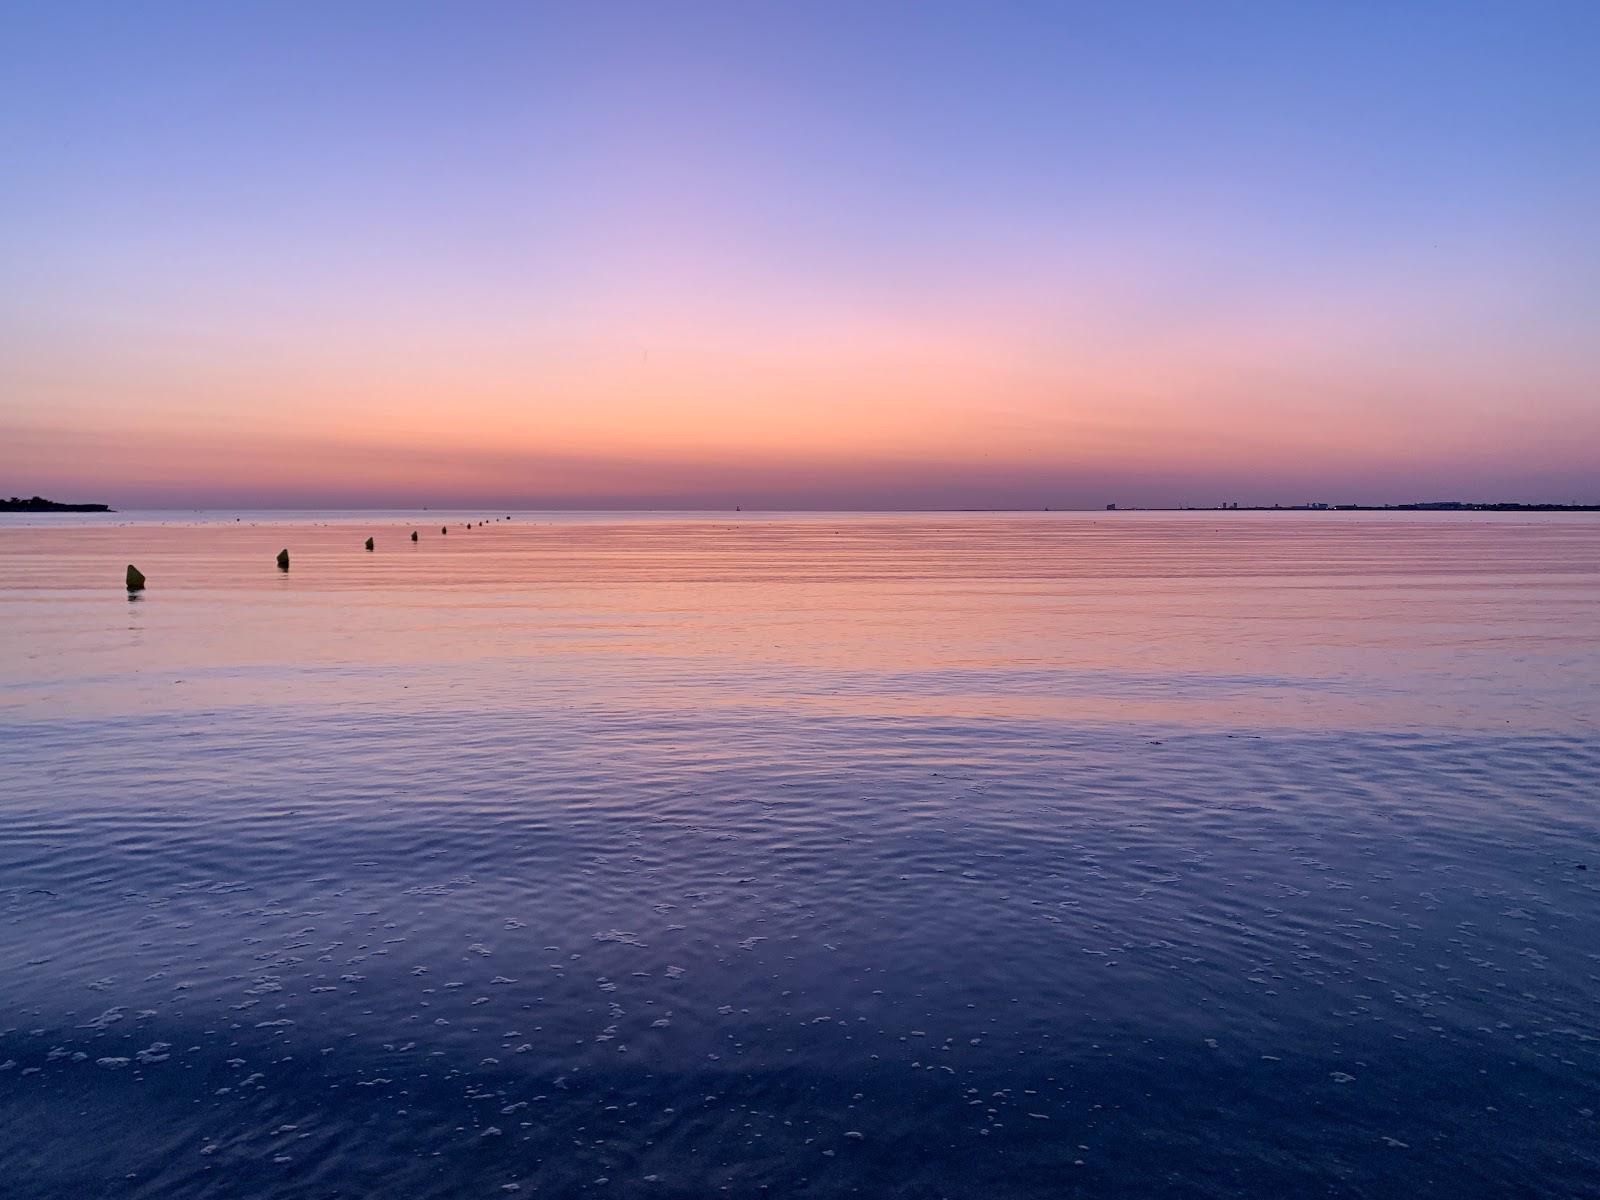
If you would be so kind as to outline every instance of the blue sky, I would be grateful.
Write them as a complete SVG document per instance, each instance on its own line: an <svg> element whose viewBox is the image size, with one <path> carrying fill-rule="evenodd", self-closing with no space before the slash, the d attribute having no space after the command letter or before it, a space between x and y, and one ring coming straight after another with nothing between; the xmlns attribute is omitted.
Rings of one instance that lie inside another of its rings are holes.
<svg viewBox="0 0 1600 1200"><path fill-rule="evenodd" d="M1493 488L1566 499L1600 468L1596 338L1600 192L1600 6L1584 4L49 5L0 9L9 67L0 80L0 273L0 428L13 431L0 468L22 491L112 485L149 499L316 501L348 493L311 477L273 485L273 463L317 447L337 462L437 450L408 477L363 473L373 500L437 493L580 502L709 502L768 478L775 503L890 503L885 477L916 503L1089 502L1122 483L1139 499L1174 502L1226 484L1231 498L1290 500L1350 483L1370 498L1408 498L1413 480L1467 494ZM165 473L117 479L102 443L158 452ZM499 430L493 440L461 436L462 410ZM214 476L203 467L233 453L238 470Z"/></svg>

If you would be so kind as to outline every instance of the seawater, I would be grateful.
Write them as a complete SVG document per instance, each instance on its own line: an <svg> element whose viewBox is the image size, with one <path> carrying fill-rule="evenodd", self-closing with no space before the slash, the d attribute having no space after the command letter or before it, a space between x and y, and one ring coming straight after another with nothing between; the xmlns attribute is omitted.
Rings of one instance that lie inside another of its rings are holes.
<svg viewBox="0 0 1600 1200"><path fill-rule="evenodd" d="M576 514L415 512L48 515L0 518L0 1193L7 1197L990 1197L1581 1196L1600 1191L1600 521L1586 514ZM150 580L136 599L121 588L130 561Z"/></svg>

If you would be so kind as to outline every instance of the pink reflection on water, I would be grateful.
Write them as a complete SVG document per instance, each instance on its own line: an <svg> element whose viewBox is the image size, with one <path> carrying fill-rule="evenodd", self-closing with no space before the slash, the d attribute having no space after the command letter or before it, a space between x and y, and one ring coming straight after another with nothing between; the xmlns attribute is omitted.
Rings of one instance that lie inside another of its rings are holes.
<svg viewBox="0 0 1600 1200"><path fill-rule="evenodd" d="M1245 728L1593 728L1592 697L1600 683L1600 520L1590 515L1334 514L519 514L468 529L490 514L301 514L33 519L0 525L0 709L109 714L249 705L351 705L419 720L442 705L515 706L528 700L611 710L643 722L684 710L763 709L872 718L1061 720ZM149 576L148 592L131 604L120 586L129 561ZM273 561L286 546L293 562L286 574Z"/></svg>

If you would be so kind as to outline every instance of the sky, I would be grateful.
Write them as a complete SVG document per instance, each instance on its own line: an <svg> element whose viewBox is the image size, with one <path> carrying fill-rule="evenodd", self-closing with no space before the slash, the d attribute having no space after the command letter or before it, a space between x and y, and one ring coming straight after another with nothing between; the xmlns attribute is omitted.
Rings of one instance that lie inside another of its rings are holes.
<svg viewBox="0 0 1600 1200"><path fill-rule="evenodd" d="M1405 501L1423 499L1600 500L1600 5L1540 2L806 3L106 3L0 3L0 493L145 506L351 506L933 508Z"/></svg>

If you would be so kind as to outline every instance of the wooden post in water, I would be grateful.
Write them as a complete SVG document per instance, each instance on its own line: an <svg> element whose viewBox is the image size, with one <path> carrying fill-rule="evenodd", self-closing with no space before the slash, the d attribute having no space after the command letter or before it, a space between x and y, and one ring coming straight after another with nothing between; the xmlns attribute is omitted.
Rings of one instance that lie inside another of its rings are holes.
<svg viewBox="0 0 1600 1200"><path fill-rule="evenodd" d="M135 566L129 563L126 572L126 590L131 593L144 590L146 583L145 575Z"/></svg>
<svg viewBox="0 0 1600 1200"><path fill-rule="evenodd" d="M374 550L374 540L372 537L368 537L365 542L365 549L370 552Z"/></svg>
<svg viewBox="0 0 1600 1200"><path fill-rule="evenodd" d="M286 548L280 550L276 557L276 564L281 571L289 571L290 561L289 554Z"/></svg>

